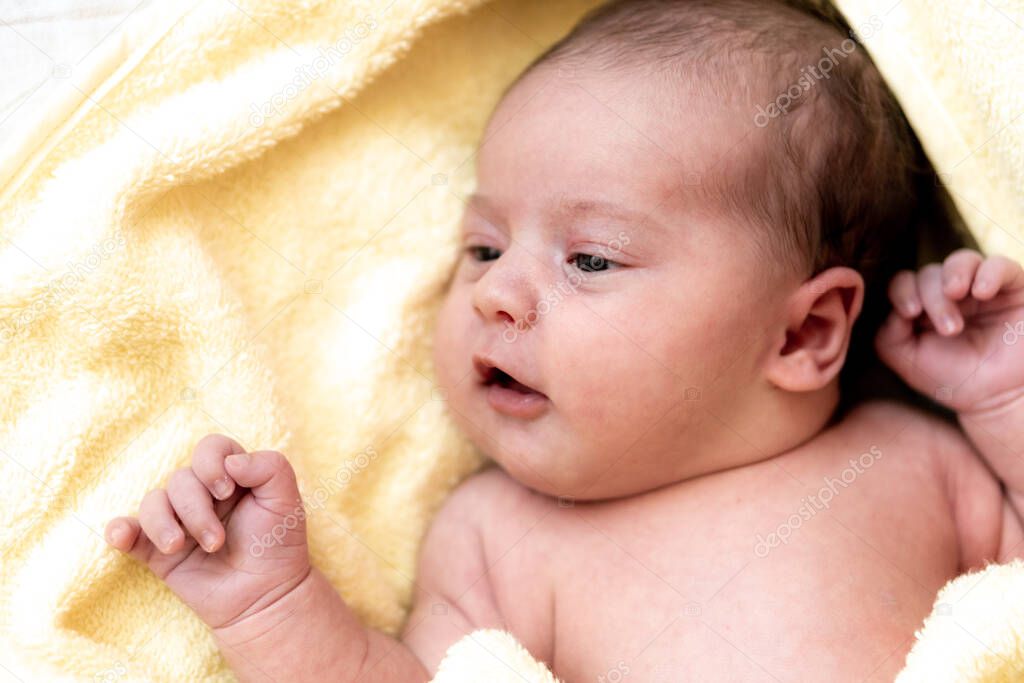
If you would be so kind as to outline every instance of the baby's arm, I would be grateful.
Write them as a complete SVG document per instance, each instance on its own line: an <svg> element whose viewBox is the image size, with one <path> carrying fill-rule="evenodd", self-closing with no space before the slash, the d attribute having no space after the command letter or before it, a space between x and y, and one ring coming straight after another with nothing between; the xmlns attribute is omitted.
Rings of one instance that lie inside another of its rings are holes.
<svg viewBox="0 0 1024 683"><path fill-rule="evenodd" d="M478 546L480 534L471 508L474 477L456 490L437 515L423 544L415 607L405 631L404 643L374 630L364 628L320 571L308 564L304 512L292 469L282 454L271 451L250 452L248 462L226 457L245 452L236 442L221 435L209 435L196 446L192 465L173 474L166 490L154 489L143 500L138 518L122 517L109 522L106 535L110 544L143 562L210 626L219 649L240 681L304 680L427 681L450 644L472 629L502 624L490 596L488 575ZM473 576L472 589L465 590L467 576ZM271 543L255 544L256 539L274 539ZM202 532L212 532L212 542Z"/></svg>
<svg viewBox="0 0 1024 683"><path fill-rule="evenodd" d="M486 474L469 478L451 494L433 520L421 547L413 606L399 641L372 629L364 629L324 577L314 568L314 581L287 604L275 605L275 616L227 634L218 634L217 642L240 681L265 681L264 673L272 680L357 680L361 683L427 681L434 675L449 646L477 628L504 628L504 623L495 602L481 541L483 532L480 525L482 507L486 505ZM282 635L281 639L259 635L264 628L272 628ZM320 652L327 656L326 662L317 659Z"/></svg>
<svg viewBox="0 0 1024 683"><path fill-rule="evenodd" d="M893 279L889 291L894 310L877 335L876 346L879 356L912 386L955 411L965 434L1005 488L999 553L1000 562L1024 554L1021 531L1024 502L1024 321L1024 271L1017 262L1002 256L984 257L975 251L963 249L951 254L943 264L929 264L916 273L904 270Z"/></svg>
<svg viewBox="0 0 1024 683"><path fill-rule="evenodd" d="M1024 538L1022 516L1024 509L1024 440L1024 401L1018 398L1006 404L996 407L991 411L958 414L959 422L972 442L1003 483L1005 490L1002 539L997 561L1004 562L1017 557L1024 557Z"/></svg>
<svg viewBox="0 0 1024 683"><path fill-rule="evenodd" d="M449 645L467 633L480 628L494 628L503 629L507 627L496 600L493 586L490 561L484 543L484 538L492 538L502 533L488 522L489 513L509 514L509 510L501 508L508 496L502 492L499 473L492 468L473 475L456 488L434 519L422 545L419 560L413 607L402 632L402 639L431 671L435 672Z"/></svg>
<svg viewBox="0 0 1024 683"><path fill-rule="evenodd" d="M240 682L299 681L427 681L431 676L413 651L386 635L363 627L320 571L314 567L306 580L295 589L243 621L214 631L215 641L225 660Z"/></svg>
<svg viewBox="0 0 1024 683"><path fill-rule="evenodd" d="M1024 530L1016 513L1003 493L1000 482L963 433L954 426L936 417L928 416L927 435L931 452L941 467L955 527L959 552L959 573L981 568L989 561L1003 562L1008 561L1024 537Z"/></svg>

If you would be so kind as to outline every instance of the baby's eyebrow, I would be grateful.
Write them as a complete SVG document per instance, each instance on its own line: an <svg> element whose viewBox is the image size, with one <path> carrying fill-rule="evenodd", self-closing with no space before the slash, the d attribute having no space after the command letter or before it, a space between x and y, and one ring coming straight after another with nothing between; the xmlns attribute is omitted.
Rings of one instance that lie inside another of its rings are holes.
<svg viewBox="0 0 1024 683"><path fill-rule="evenodd" d="M628 208L617 203L605 200L588 198L568 198L562 197L549 211L550 217L557 219L579 219L595 216L605 216L615 218L636 227L654 228L665 231L665 226L659 222L649 213ZM492 221L500 216L497 205L487 196L479 193L472 193L467 199L467 207Z"/></svg>
<svg viewBox="0 0 1024 683"><path fill-rule="evenodd" d="M574 218L601 215L617 218L636 226L652 227L664 230L664 226L655 219L651 214L631 209L616 203L604 200L584 198L575 198L571 199L562 199L554 213L559 216L573 217Z"/></svg>
<svg viewBox="0 0 1024 683"><path fill-rule="evenodd" d="M558 205L557 212L570 215L584 215L600 213L628 218L638 218L636 213L615 203L602 200L588 199L562 199Z"/></svg>
<svg viewBox="0 0 1024 683"><path fill-rule="evenodd" d="M465 205L467 209L479 215L489 221L494 222L499 218L495 205L486 195L475 192L468 196Z"/></svg>

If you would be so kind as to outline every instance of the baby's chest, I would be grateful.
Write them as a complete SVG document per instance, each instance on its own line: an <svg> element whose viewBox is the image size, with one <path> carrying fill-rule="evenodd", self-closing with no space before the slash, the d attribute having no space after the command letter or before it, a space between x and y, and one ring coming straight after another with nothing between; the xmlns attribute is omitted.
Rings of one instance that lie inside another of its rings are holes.
<svg viewBox="0 0 1024 683"><path fill-rule="evenodd" d="M936 527L933 515L917 515L910 509L889 519L871 512L907 503L907 496L894 499L889 486L871 486L865 477L859 490L848 486L822 495L817 484L758 491L737 480L727 487L693 487L687 494L648 509L580 507L558 512L532 545L551 582L551 608L532 615L536 632L551 633L544 656L563 680L772 680L801 680L808 674L834 673L834 680L892 677L902 659L901 650L930 608L936 591L949 577L954 548L947 529ZM506 594L529 595L528 585L505 587ZM914 501L915 505L939 505L940 500Z"/></svg>
<svg viewBox="0 0 1024 683"><path fill-rule="evenodd" d="M556 587L551 664L562 680L617 680L620 674L642 681L805 680L824 674L819 680L867 680L909 637L926 614L940 582L924 586L895 569L891 571L857 559L854 553L835 553L836 546L820 551L780 549L777 558L730 558L730 562L682 563L671 573L640 555L616 561L610 548L600 562L606 563L607 572L565 581Z"/></svg>

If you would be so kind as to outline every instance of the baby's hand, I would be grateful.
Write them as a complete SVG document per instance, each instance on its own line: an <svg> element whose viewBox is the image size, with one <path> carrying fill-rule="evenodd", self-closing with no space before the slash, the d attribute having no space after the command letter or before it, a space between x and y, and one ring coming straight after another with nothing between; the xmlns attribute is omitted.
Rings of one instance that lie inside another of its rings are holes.
<svg viewBox="0 0 1024 683"><path fill-rule="evenodd" d="M228 626L254 614L295 588L310 573L304 512L293 469L282 454L272 451L258 451L246 454L240 445L224 435L211 434L200 440L193 451L192 465L172 473L166 489L153 489L142 499L138 517L119 517L109 521L104 535L110 544L146 565L214 630Z"/></svg>
<svg viewBox="0 0 1024 683"><path fill-rule="evenodd" d="M985 257L973 250L961 249L951 254L942 264L930 263L918 272L900 271L890 283L889 294L894 310L878 332L875 343L879 357L912 387L959 413L985 411L1010 401L1024 390L1024 271L1017 262L1000 255Z"/></svg>

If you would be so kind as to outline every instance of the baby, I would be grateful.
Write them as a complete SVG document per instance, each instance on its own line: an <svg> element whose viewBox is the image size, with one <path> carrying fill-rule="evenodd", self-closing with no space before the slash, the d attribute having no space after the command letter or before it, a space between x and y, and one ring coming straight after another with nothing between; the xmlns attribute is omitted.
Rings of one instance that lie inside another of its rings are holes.
<svg viewBox="0 0 1024 683"><path fill-rule="evenodd" d="M399 640L362 626L308 556L304 520L281 526L301 502L294 473L281 452L247 450L223 435L209 435L196 445L191 464L144 497L137 517L118 517L105 530L110 544L143 562L209 625L227 662L241 681L428 681L451 644L476 628L504 628L565 681L892 680L941 586L960 572L1019 555L1024 484L1024 354L1004 336L1024 317L1024 273L1015 261L964 249L916 271L885 272L885 248L898 243L917 201L913 138L871 60L837 25L814 11L770 0L636 0L605 5L531 65L510 87L490 117L478 158L477 187L464 212L459 257L437 323L434 362L453 420L496 465L462 482L438 513L422 545L414 606ZM903 403L873 400L838 411L843 364L857 351L855 323L875 291L894 308L874 336L877 353L907 384L956 413L961 427ZM281 542L251 554L250 543L275 528L288 528Z"/></svg>

